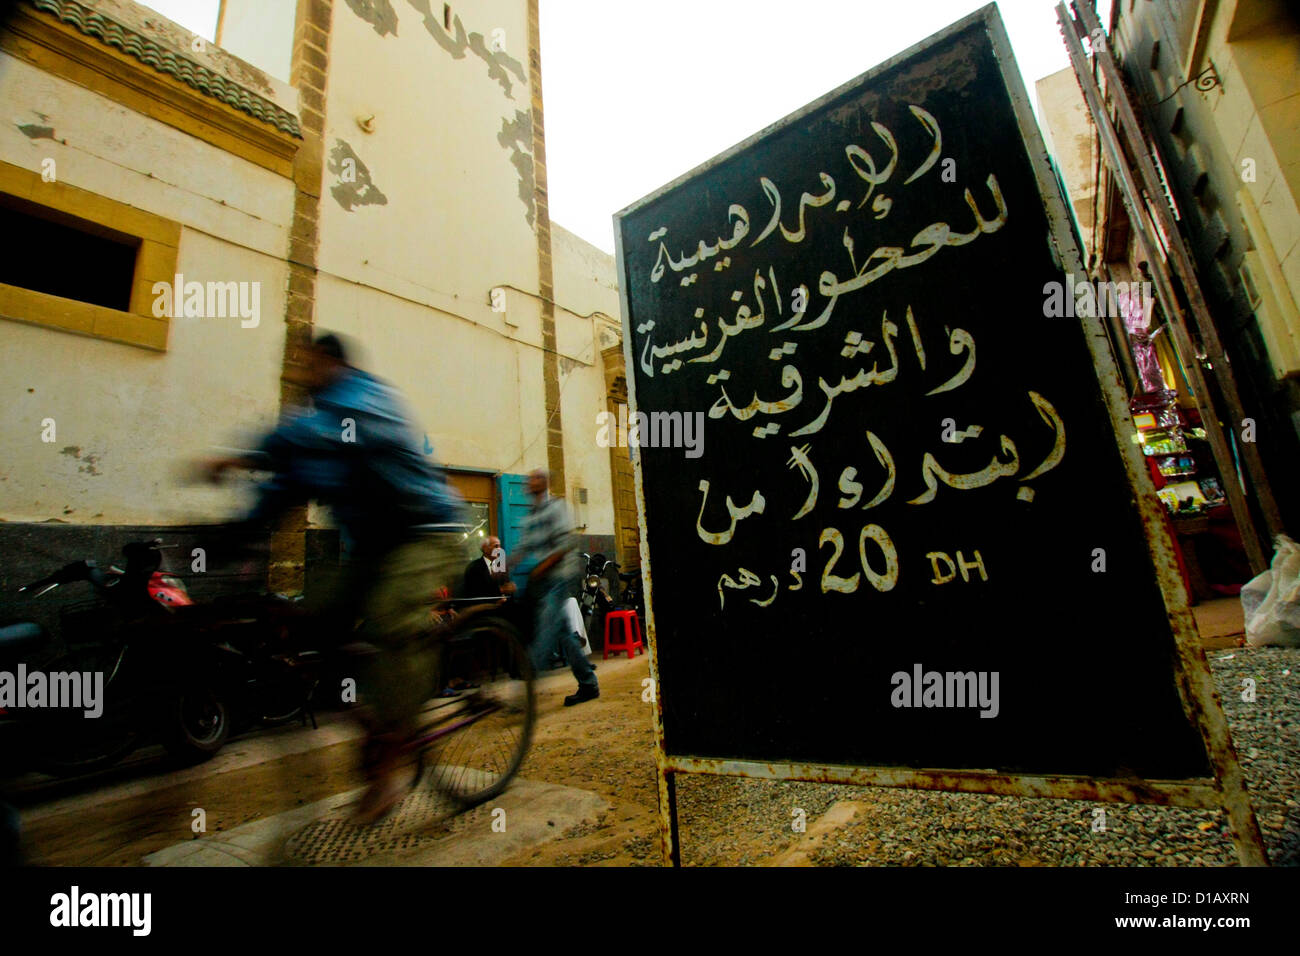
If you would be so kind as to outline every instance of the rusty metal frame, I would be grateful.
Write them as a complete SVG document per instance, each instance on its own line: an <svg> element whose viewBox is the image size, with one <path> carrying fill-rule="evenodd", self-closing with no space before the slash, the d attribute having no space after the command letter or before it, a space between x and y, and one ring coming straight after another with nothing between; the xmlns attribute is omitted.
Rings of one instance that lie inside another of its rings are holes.
<svg viewBox="0 0 1300 956"><path fill-rule="evenodd" d="M1102 155L1127 214L1136 246L1149 264L1158 300L1168 321L1173 346L1182 367L1221 475L1234 475L1234 458L1209 392L1187 324L1151 222L1157 224L1169 241L1169 263L1175 267L1199 323L1225 404L1235 422L1244 418L1231 369L1219 346L1217 334L1204 334L1208 315L1202 320L1197 314L1206 309L1197 278L1192 272L1177 226L1163 204L1156 173L1112 61L1106 43L1097 42L1092 58L1104 68L1110 93L1128 140L1129 154L1136 159L1149 204L1145 204L1136 181L1080 41L1081 36L1095 36L1100 27L1096 19L1072 20L1063 3L1057 4L1056 13L1075 76L1097 132ZM1257 575L1269 565L1241 483L1224 479L1224 490L1252 570ZM1281 530L1276 504L1258 462L1253 443L1244 443L1242 455L1272 536Z"/></svg>
<svg viewBox="0 0 1300 956"><path fill-rule="evenodd" d="M752 761L670 754L666 750L653 601L653 578L639 450L632 449L651 670L654 692L653 719L662 852L665 866L681 866L675 775L687 773L1065 799L1074 799L1227 809L1240 861L1246 865L1268 865L1260 834L1181 580L1162 507L1140 454L1128 438L1135 430L1106 333L1098 319L1080 319L1125 468L1137 504L1177 650L1174 675L1184 712L1200 732L1214 777L1182 780L1154 780L1011 774L997 771L926 769L893 766L869 767ZM621 219L776 132L805 118L842 93L978 24L986 30L1015 114L1049 223L1052 253L1062 272L1085 274L1049 158L1014 60L1010 43L996 6L991 3L884 62L729 149L614 215L616 256L623 321L623 349L628 369L635 368ZM627 375L629 411L637 410L635 375Z"/></svg>
<svg viewBox="0 0 1300 956"><path fill-rule="evenodd" d="M1192 375L1198 403L1210 401L1189 333L1187 320L1177 302L1168 273L1171 267L1185 290L1191 322L1202 341L1226 409L1236 423L1246 419L1234 373L1222 345L1182 233L1163 197L1163 187L1149 151L1157 147L1147 142L1119 72L1108 40L1093 51L1093 59L1103 72L1120 130L1128 142L1129 154L1150 204L1129 211L1138 235L1149 233L1143 224L1143 212L1157 224L1169 243L1167 264L1149 248L1147 259L1164 288L1161 304L1170 319L1179 348L1186 350L1182 360ZM1285 528L1255 442L1239 442L1239 449L1267 532L1263 541L1270 541ZM1070 2L1078 20L1071 20L1062 3L1057 4L1057 16L1080 83L1096 85L1090 70L1085 77L1078 75L1079 67L1087 65L1078 36L1095 36L1101 25L1089 3ZM1247 506L1239 483L1225 481L1225 486L1233 483L1236 494L1231 499L1242 538L1256 575L1269 568L1269 557L1261 546L1261 538ZM1232 474L1232 458L1212 407L1203 423L1212 440L1221 474ZM1124 175L1131 181L1133 172L1127 168ZM1107 113L1106 122L1116 131Z"/></svg>
<svg viewBox="0 0 1300 956"><path fill-rule="evenodd" d="M1173 542L1148 472L1135 446L1123 438L1136 430L1118 385L1118 374L1111 354L1094 333L1100 331L1098 319L1084 320L1099 377L1133 487L1138 491L1137 501L1177 646L1176 677L1184 711L1200 732L1231 823L1239 856L1244 865L1267 865L1268 860L1228 728L1199 639L1199 635L1176 564ZM1103 109L1099 120L1092 109L1107 163L1125 185L1132 183L1118 140ZM1081 62L1083 51L1064 3L1057 4L1058 17L1076 76L1082 85L1093 78ZM1068 258L1065 265L1084 270L1069 233L1056 244ZM1053 218L1052 203L1060 204L1059 194L1048 200L1049 218ZM1082 86L1086 97L1097 92L1095 85ZM1137 207L1136 196L1125 194L1125 201ZM1134 228L1140 232L1141 218L1134 218Z"/></svg>

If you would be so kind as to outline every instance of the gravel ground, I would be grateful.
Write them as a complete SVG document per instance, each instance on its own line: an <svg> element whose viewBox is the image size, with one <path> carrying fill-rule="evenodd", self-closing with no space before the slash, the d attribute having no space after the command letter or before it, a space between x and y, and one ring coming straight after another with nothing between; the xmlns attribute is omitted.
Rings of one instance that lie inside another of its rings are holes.
<svg viewBox="0 0 1300 956"><path fill-rule="evenodd" d="M991 796L683 775L677 784L684 865L762 865L793 845L803 847L813 865L1111 865L1226 866L1238 862L1225 815L1222 811ZM1300 667L1300 649L1243 648L1207 653L1273 865L1300 866ZM837 801L853 801L865 805L854 820L814 842L792 831L795 808L804 810L810 831L818 817ZM1242 701L1243 678L1255 680L1255 702ZM1105 809L1105 830L1094 829L1095 809Z"/></svg>

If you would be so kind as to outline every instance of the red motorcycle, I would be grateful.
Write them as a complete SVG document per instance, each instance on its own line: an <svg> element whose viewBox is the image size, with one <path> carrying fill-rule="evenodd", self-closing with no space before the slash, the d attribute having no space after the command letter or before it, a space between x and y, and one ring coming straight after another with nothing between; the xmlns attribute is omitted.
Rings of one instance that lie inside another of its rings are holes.
<svg viewBox="0 0 1300 956"><path fill-rule="evenodd" d="M160 570L162 544L156 540L127 544L125 566L102 570L92 561L78 561L20 589L38 597L66 584L89 582L103 603L91 613L92 633L73 634L66 653L54 657L54 640L33 622L0 627L0 670L102 676L101 714L88 718L82 709L0 708L0 750L8 752L10 765L31 767L62 777L110 767L144 743L156 739L180 760L195 763L218 752L238 723L249 720L274 723L310 715L319 655L290 641L302 619L290 601L257 595L196 605L181 579Z"/></svg>
<svg viewBox="0 0 1300 956"><path fill-rule="evenodd" d="M105 571L92 560L76 561L18 590L38 598L66 584L89 583L103 604L93 612L93 631L64 641L65 653L54 655L55 640L35 623L19 623L0 628L0 668L15 673L42 674L51 688L55 680L86 682L81 692L88 697L94 687L101 698L92 703L97 714L75 707L19 706L0 711L0 743L15 765L26 765L59 776L89 772L113 765L150 737L161 739L171 752L188 760L204 759L219 750L230 731L225 705L200 668L196 648L172 640L166 627L173 612L171 601L191 603L181 587L160 573L159 541L129 543L123 550L126 566Z"/></svg>

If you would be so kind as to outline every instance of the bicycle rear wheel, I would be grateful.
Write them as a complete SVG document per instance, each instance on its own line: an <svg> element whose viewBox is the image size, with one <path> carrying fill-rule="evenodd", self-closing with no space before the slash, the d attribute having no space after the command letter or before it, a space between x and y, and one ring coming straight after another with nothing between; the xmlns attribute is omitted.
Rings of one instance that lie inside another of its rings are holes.
<svg viewBox="0 0 1300 956"><path fill-rule="evenodd" d="M425 713L436 721L428 733L438 735L420 755L421 770L427 765L433 787L463 807L475 806L501 793L519 769L529 746L535 717L534 676L531 660L515 628L499 618L484 618L470 624L444 641L440 682L447 692L431 701Z"/></svg>

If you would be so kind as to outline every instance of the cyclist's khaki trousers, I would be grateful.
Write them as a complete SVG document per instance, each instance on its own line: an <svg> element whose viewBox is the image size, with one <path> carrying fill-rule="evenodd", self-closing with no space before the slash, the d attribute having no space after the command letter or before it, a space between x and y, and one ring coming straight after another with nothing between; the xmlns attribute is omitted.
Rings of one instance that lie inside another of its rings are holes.
<svg viewBox="0 0 1300 956"><path fill-rule="evenodd" d="M431 606L440 587L455 588L466 561L461 534L432 534L394 548L380 560L362 603L362 638L379 649L362 678L362 700L372 710L381 728L399 729L411 723L425 701L440 689L437 682L438 655L436 646L429 640Z"/></svg>

